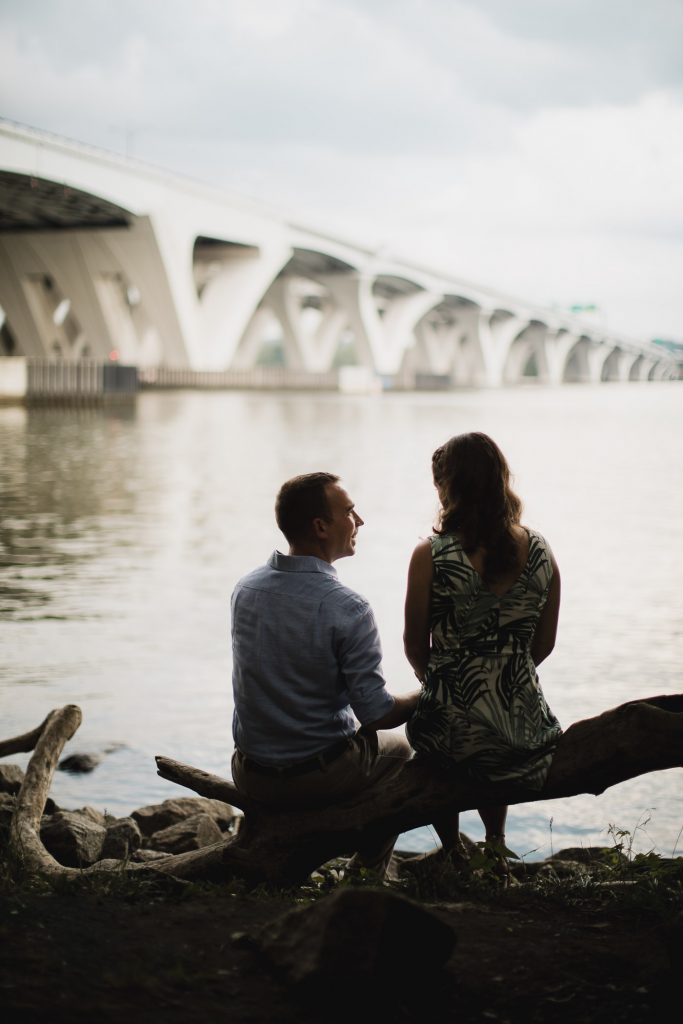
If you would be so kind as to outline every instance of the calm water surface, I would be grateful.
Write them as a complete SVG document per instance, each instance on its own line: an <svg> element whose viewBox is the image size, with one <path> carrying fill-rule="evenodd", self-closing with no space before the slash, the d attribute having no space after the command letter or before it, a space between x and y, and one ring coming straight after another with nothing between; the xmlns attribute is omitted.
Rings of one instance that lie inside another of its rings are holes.
<svg viewBox="0 0 683 1024"><path fill-rule="evenodd" d="M85 721L66 752L92 752L122 743L90 776L57 775L52 794L62 806L92 805L119 814L184 791L156 777L153 756L160 753L227 775L232 748L228 604L233 582L283 543L272 520L273 497L280 483L293 474L323 468L340 473L365 520L355 557L336 563L342 579L368 597L380 623L388 683L397 693L413 688L413 675L402 654L402 607L408 558L416 541L429 533L436 507L430 476L430 452L454 432L483 429L497 439L511 463L528 522L549 538L563 573L563 599L557 648L540 670L545 694L564 727L631 698L682 691L683 576L683 384L646 384L373 396L185 392L142 394L134 409L92 411L0 409L0 609L0 734L11 736L36 726L50 709L71 702L81 705ZM606 844L609 824L636 831L636 848L671 853L683 824L682 772L673 769L630 781L603 794L521 806L510 810L508 841L517 852L534 860L564 846ZM403 848L423 849L434 842L429 828L402 837ZM483 831L474 813L463 816L463 828L477 840ZM11 759L25 765L28 754Z"/></svg>

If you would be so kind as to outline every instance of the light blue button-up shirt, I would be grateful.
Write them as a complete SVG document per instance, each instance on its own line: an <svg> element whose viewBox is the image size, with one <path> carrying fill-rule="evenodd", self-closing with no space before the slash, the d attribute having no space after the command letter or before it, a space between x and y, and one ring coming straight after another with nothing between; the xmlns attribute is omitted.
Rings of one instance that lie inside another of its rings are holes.
<svg viewBox="0 0 683 1024"><path fill-rule="evenodd" d="M389 713L395 702L387 690L381 667L381 646L375 618L367 601L340 582L332 565L313 556L287 556L275 551L266 564L240 579L231 597L234 701L233 734L236 746L247 755L265 764L285 764L311 757L341 738L354 735L358 723L369 724Z"/></svg>

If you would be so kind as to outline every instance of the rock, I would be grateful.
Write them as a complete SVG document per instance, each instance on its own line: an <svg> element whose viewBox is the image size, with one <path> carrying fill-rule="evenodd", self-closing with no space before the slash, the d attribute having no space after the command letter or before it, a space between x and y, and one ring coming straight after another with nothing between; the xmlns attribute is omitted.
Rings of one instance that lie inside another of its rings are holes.
<svg viewBox="0 0 683 1024"><path fill-rule="evenodd" d="M142 841L142 835L136 822L131 817L124 817L107 825L106 834L101 854L101 858L114 858L120 860L129 859L133 853L139 849Z"/></svg>
<svg viewBox="0 0 683 1024"><path fill-rule="evenodd" d="M104 814L92 806L87 805L87 806L75 810L70 813L78 814L99 825L106 827L106 818Z"/></svg>
<svg viewBox="0 0 683 1024"><path fill-rule="evenodd" d="M91 772L103 759L102 755L95 753L77 753L62 759L57 766L59 771L65 771L74 774Z"/></svg>
<svg viewBox="0 0 683 1024"><path fill-rule="evenodd" d="M161 860L169 856L169 855L156 850L139 848L131 856L131 861L136 862L145 862Z"/></svg>
<svg viewBox="0 0 683 1024"><path fill-rule="evenodd" d="M222 832L236 829L239 823L241 813L227 803L216 799L206 798L200 798L202 803L202 808L214 821Z"/></svg>
<svg viewBox="0 0 683 1024"><path fill-rule="evenodd" d="M348 887L339 889L328 897L314 904L294 909L267 926L258 937L259 948L276 970L291 983L308 987L330 986L330 991L339 991L338 986L363 985L375 990L425 984L425 977L440 970L451 955L456 942L456 933L431 911L401 895L387 890L373 890Z"/></svg>
<svg viewBox="0 0 683 1024"><path fill-rule="evenodd" d="M157 832L151 837L149 845L152 849L165 853L177 854L199 849L220 841L223 836L218 826L208 814L195 814L167 828Z"/></svg>
<svg viewBox="0 0 683 1024"><path fill-rule="evenodd" d="M100 857L106 835L106 829L89 818L77 812L61 811L43 819L40 831L41 840L50 854L63 865L74 867L86 867L97 861Z"/></svg>
<svg viewBox="0 0 683 1024"><path fill-rule="evenodd" d="M567 848L551 856L548 860L552 862L557 861L573 861L582 864L593 864L614 865L615 855L620 859L628 860L625 856L614 847L578 847L576 848Z"/></svg>
<svg viewBox="0 0 683 1024"><path fill-rule="evenodd" d="M24 779L25 773L18 765L10 764L2 764L0 767L0 793L15 794L18 792Z"/></svg>
<svg viewBox="0 0 683 1024"><path fill-rule="evenodd" d="M143 835L150 836L200 812L209 815L224 832L237 815L234 809L228 804L221 801L207 798L181 797L167 800L160 804L149 805L132 812L131 816L137 823Z"/></svg>
<svg viewBox="0 0 683 1024"><path fill-rule="evenodd" d="M120 742L112 742L107 745L104 749L104 754L114 753L127 748L127 744Z"/></svg>

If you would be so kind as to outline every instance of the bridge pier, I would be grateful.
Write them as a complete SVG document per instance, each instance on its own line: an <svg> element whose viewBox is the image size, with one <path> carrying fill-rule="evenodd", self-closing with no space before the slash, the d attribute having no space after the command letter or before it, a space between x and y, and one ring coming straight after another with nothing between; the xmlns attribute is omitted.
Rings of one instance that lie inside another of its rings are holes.
<svg viewBox="0 0 683 1024"><path fill-rule="evenodd" d="M265 333L275 328L290 368L310 373L327 370L333 363L341 340L352 338L358 365L392 383L420 372L462 386L496 387L528 377L532 364L537 381L666 379L679 373L673 354L600 333L575 318L504 297L496 293L289 222L258 205L117 156L0 121L0 356L107 361L111 356L140 367L202 371L252 368L258 360Z"/></svg>
<svg viewBox="0 0 683 1024"><path fill-rule="evenodd" d="M254 364L254 346L256 342L256 331L262 318L252 324L263 297L291 256L291 249L281 240L271 245L220 244L206 238L193 243L193 270L197 289L192 299L189 315L194 322L194 333L197 352L192 364L201 369L250 369ZM286 315L281 322L284 335L289 346L288 353L297 369L301 367L295 344L290 342Z"/></svg>

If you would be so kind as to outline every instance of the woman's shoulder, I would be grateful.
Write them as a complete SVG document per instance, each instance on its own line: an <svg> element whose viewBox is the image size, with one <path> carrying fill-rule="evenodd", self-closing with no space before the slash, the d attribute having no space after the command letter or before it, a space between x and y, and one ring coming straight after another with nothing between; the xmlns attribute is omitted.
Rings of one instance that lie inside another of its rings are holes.
<svg viewBox="0 0 683 1024"><path fill-rule="evenodd" d="M435 564L454 561L457 562L463 562L465 558L463 546L461 540L454 534L450 533L440 534L434 533L427 539L429 546L432 559Z"/></svg>
<svg viewBox="0 0 683 1024"><path fill-rule="evenodd" d="M458 538L452 533L443 533L445 534L432 533L427 539L433 554L437 554L445 551L460 550L462 546Z"/></svg>
<svg viewBox="0 0 683 1024"><path fill-rule="evenodd" d="M528 536L530 547L541 549L550 553L551 551L551 547L544 534L537 530L526 526L522 527Z"/></svg>
<svg viewBox="0 0 683 1024"><path fill-rule="evenodd" d="M545 536L537 530L524 526L529 538L529 548L528 565L533 575L538 572L548 580L552 577L556 565L554 556L550 545Z"/></svg>

